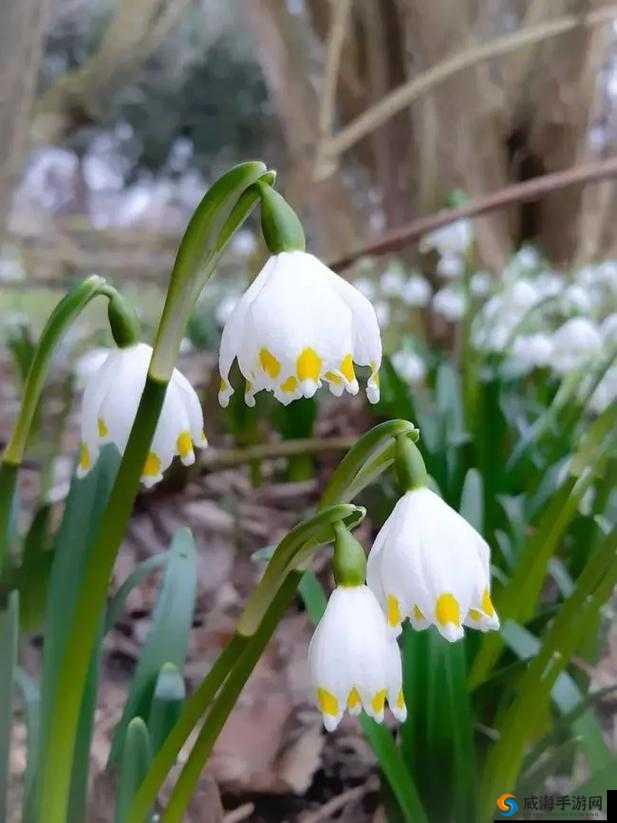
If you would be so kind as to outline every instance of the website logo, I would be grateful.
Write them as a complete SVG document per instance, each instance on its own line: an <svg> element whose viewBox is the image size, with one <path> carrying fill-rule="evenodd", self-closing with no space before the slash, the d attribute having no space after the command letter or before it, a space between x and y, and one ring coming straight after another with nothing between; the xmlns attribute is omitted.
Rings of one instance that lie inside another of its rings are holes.
<svg viewBox="0 0 617 823"><path fill-rule="evenodd" d="M497 799L496 804L502 817L512 817L519 811L519 806L514 795L509 793L504 793Z"/></svg>

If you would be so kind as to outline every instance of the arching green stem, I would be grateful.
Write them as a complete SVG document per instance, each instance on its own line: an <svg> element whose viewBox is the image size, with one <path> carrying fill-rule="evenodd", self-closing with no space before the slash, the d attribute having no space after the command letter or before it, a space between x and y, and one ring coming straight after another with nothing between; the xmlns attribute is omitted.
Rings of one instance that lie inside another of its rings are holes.
<svg viewBox="0 0 617 823"><path fill-rule="evenodd" d="M91 300L98 296L105 296L109 299L110 323L114 337L120 336L124 346L136 341L139 332L137 321L132 308L105 279L94 274L77 285L63 297L53 310L42 332L27 375L21 405L13 431L2 456L0 467L0 570L3 564L7 535L15 488L18 468L21 464L34 417L47 376L52 357L60 341L71 325Z"/></svg>
<svg viewBox="0 0 617 823"><path fill-rule="evenodd" d="M65 823L72 761L84 686L111 573L129 522L141 475L165 396L167 385L174 368L184 331L195 301L234 232L248 215L258 199L258 192L250 188L262 177L273 181L273 176L262 163L245 163L234 168L215 183L197 208L180 244L155 343L145 387L113 489L92 547L88 569L77 602L60 664L57 683L52 684L53 710L41 742L38 806L40 823Z"/></svg>

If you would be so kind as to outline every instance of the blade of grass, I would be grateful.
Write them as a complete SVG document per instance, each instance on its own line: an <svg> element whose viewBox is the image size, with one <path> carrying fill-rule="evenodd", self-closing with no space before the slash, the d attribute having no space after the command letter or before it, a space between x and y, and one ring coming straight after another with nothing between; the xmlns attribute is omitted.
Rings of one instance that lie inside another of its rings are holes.
<svg viewBox="0 0 617 823"><path fill-rule="evenodd" d="M125 823L132 799L148 769L151 758L151 748L149 734L142 717L134 717L128 725L121 760L114 823Z"/></svg>

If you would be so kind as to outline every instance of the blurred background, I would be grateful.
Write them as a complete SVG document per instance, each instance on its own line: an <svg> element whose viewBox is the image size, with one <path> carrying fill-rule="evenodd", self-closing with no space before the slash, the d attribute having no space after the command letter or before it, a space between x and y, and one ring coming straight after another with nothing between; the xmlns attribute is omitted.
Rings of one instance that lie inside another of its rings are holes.
<svg viewBox="0 0 617 823"><path fill-rule="evenodd" d="M52 306L73 282L96 271L136 301L149 340L157 321L177 244L192 211L210 184L231 164L257 157L278 171L278 185L304 221L310 250L335 265L375 303L386 349L381 404L369 410L362 398L319 396L284 409L261 396L255 410L245 408L237 391L229 413L216 407L216 353L222 325L267 256L254 217L235 237L219 271L200 300L184 341L181 367L201 390L211 446L191 471L177 465L161 487L141 497L117 572L120 580L142 559L164 548L177 525L189 521L200 542L198 602L185 678L194 683L222 643L257 572L251 553L274 542L312 506L343 449L380 418L402 415L421 425L429 468L444 496L456 508L474 485L485 535L496 548L501 584L507 586L545 503L563 484L584 431L613 406L617 392L617 180L617 42L617 5L588 0L82 0L5 0L0 15L0 444L10 432L32 347ZM305 652L310 630L301 602L279 632L223 736L195 807L195 820L266 820L382 820L384 815L374 754L352 721L326 742L306 693ZM62 504L78 448L77 415L82 384L111 342L100 306L89 309L63 343L35 431L22 489L26 519L43 499ZM108 638L93 759L91 820L111 820L111 788L102 766L155 598L155 583L131 594L127 614ZM559 534L539 598L538 611L558 605L591 549L615 524L614 439ZM580 658L581 694L617 682L617 639L612 608ZM507 206L423 233L414 221L445 209L473 207L494 192L504 192ZM589 777L589 762L573 753L536 778L536 785L565 792ZM608 758L617 743L613 692L594 706L594 740ZM563 187L561 178L534 197L513 195L510 187L541 176L581 169L583 182ZM396 499L393 482L370 492L375 521L361 526L365 547ZM38 671L41 637L35 614L23 652L30 671ZM23 759L18 728L13 791L18 796ZM521 653L513 638L507 654Z"/></svg>

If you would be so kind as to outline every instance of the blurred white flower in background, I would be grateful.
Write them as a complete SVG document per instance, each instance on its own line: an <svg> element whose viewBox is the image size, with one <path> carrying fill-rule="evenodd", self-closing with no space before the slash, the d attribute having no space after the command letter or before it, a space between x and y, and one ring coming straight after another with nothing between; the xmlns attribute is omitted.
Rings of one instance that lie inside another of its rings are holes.
<svg viewBox="0 0 617 823"><path fill-rule="evenodd" d="M529 335L517 337L514 341L512 348L511 355L518 369L523 373L528 373L536 368L549 365L553 351L553 344L552 337L548 334L540 332Z"/></svg>
<svg viewBox="0 0 617 823"><path fill-rule="evenodd" d="M391 308L389 303L385 300L379 300L374 304L374 308L380 327L384 327L389 324L391 315Z"/></svg>
<svg viewBox="0 0 617 823"><path fill-rule="evenodd" d="M426 278L419 274L413 274L404 284L401 293L401 298L408 306L423 307L427 306L432 296L432 290L430 284Z"/></svg>
<svg viewBox="0 0 617 823"><path fill-rule="evenodd" d="M226 294L217 305L215 311L215 318L220 327L224 326L231 315L241 296L240 294Z"/></svg>
<svg viewBox="0 0 617 823"><path fill-rule="evenodd" d="M365 277L361 277L353 281L353 285L369 300L373 300L376 295L376 290L375 283L371 280Z"/></svg>
<svg viewBox="0 0 617 823"><path fill-rule="evenodd" d="M594 306L594 301L592 296L593 292L576 283L567 287L563 293L562 300L563 309L566 313L573 312L589 313Z"/></svg>
<svg viewBox="0 0 617 823"><path fill-rule="evenodd" d="M441 315L450 322L454 322L459 319L464 315L466 307L465 295L458 286L448 286L439 290L434 296L432 302L432 307L434 312Z"/></svg>
<svg viewBox="0 0 617 823"><path fill-rule="evenodd" d="M426 375L426 367L422 358L414 352L403 349L394 353L391 358L392 363L398 374L404 381L414 384L422 381Z"/></svg>
<svg viewBox="0 0 617 823"><path fill-rule="evenodd" d="M596 326L588 319L584 317L574 317L567 321L554 333L552 342L553 346L552 365L556 372L563 375L583 366L586 362L600 354L602 347L602 338Z"/></svg>
<svg viewBox="0 0 617 823"><path fill-rule="evenodd" d="M473 223L469 220L463 219L442 227L424 236L420 242L419 249L423 253L433 250L437 251L441 256L452 255L464 256L474 242Z"/></svg>
<svg viewBox="0 0 617 823"><path fill-rule="evenodd" d="M460 277L464 274L465 268L465 260L463 256L451 253L447 253L441 257L437 265L436 270L438 275L444 278L451 279L455 279Z"/></svg>
<svg viewBox="0 0 617 823"><path fill-rule="evenodd" d="M489 294L493 283L493 279L490 273L486 271L478 271L473 274L470 279L470 292L476 297L484 297Z"/></svg>
<svg viewBox="0 0 617 823"><path fill-rule="evenodd" d="M380 280L380 284L383 294L389 297L399 297L403 289L405 278L403 270L399 265L392 263L381 276Z"/></svg>

